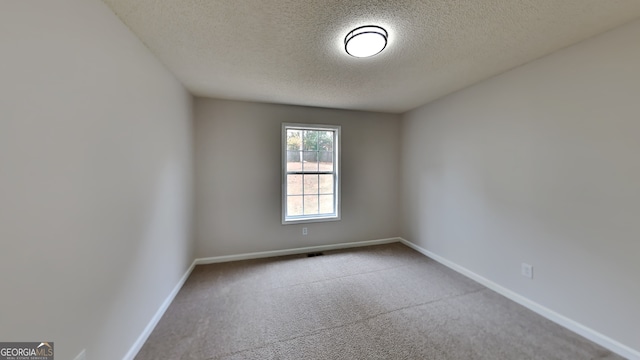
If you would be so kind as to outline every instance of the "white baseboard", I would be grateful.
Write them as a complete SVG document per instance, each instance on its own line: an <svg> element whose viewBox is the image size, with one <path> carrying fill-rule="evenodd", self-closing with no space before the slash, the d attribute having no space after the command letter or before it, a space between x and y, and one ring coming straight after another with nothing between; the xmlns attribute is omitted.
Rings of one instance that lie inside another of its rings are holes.
<svg viewBox="0 0 640 360"><path fill-rule="evenodd" d="M467 277L508 298L522 305L544 317L630 360L640 360L640 352L631 348L596 331L530 300L477 274L461 266L423 248L403 238L389 238L384 239L335 244L280 250L213 257L195 259L191 265L162 304L136 341L122 360L133 360L184 284L196 265L198 265L270 257L349 248L401 242L407 246Z"/></svg>
<svg viewBox="0 0 640 360"><path fill-rule="evenodd" d="M455 263L425 249L405 239L400 238L401 242L411 248L436 261L469 278L506 297L513 301L562 326L622 356L631 360L640 360L640 352L625 345L600 333L537 303L481 276Z"/></svg>
<svg viewBox="0 0 640 360"><path fill-rule="evenodd" d="M180 290L197 264L198 265L234 261L279 256L322 251L375 245L400 242L402 238L390 238L384 239L325 245L290 249L250 253L213 257L195 259L191 265L162 304L141 334L124 357L123 360L133 360L140 350Z"/></svg>
<svg viewBox="0 0 640 360"><path fill-rule="evenodd" d="M140 350L172 302L186 281L196 265L194 260L187 270L159 308L141 334L124 357L123 360L133 360Z"/></svg>
<svg viewBox="0 0 640 360"><path fill-rule="evenodd" d="M86 349L84 349L73 359L76 360L86 360Z"/></svg>
<svg viewBox="0 0 640 360"><path fill-rule="evenodd" d="M269 251L248 253L233 255L220 256L203 258L199 258L194 261L195 265L200 265L224 262L244 260L260 258L272 257L289 255L332 250L367 246L392 243L401 241L401 238L392 238L354 242L325 245L289 249Z"/></svg>

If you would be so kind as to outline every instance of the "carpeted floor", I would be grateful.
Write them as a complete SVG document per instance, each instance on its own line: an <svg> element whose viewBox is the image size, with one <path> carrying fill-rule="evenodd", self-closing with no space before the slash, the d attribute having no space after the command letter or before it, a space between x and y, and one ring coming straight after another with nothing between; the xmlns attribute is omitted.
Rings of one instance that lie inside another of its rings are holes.
<svg viewBox="0 0 640 360"><path fill-rule="evenodd" d="M197 266L137 356L138 360L189 359L530 359L622 359L607 350L563 328L399 243L325 252L323 256L311 257L300 255Z"/></svg>

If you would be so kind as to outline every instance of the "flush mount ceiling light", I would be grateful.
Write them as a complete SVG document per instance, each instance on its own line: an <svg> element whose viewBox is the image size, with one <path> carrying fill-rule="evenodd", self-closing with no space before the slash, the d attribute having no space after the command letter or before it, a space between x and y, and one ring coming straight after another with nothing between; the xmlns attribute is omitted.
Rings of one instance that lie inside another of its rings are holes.
<svg viewBox="0 0 640 360"><path fill-rule="evenodd" d="M381 27L372 25L359 27L349 32L345 38L345 49L348 54L355 57L369 57L378 54L386 47L388 34L386 30Z"/></svg>

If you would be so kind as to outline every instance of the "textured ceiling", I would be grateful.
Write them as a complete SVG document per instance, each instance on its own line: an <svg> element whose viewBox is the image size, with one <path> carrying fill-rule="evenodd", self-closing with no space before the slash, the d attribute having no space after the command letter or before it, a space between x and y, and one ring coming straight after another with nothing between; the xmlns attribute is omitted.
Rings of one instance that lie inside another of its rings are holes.
<svg viewBox="0 0 640 360"><path fill-rule="evenodd" d="M452 0L396 1L352 0L348 1L284 0L104 0L123 21L180 80L194 95L218 98L389 112L404 112L452 92L632 20L640 17L640 0ZM383 52L371 58L357 59L344 53L344 37L354 27L370 24L383 26L389 31L389 44Z"/></svg>

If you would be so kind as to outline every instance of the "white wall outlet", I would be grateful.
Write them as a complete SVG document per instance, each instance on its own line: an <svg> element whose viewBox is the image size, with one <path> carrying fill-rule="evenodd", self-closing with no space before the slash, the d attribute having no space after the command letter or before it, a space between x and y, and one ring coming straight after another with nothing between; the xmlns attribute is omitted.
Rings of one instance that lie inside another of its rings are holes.
<svg viewBox="0 0 640 360"><path fill-rule="evenodd" d="M76 360L86 360L86 349L84 349L73 359Z"/></svg>
<svg viewBox="0 0 640 360"><path fill-rule="evenodd" d="M308 235L308 229L307 227L303 227L302 230L302 234L304 235Z"/></svg>
<svg viewBox="0 0 640 360"><path fill-rule="evenodd" d="M526 277L530 279L533 279L533 266L529 264L525 263L522 263L521 266L521 272L522 276Z"/></svg>

